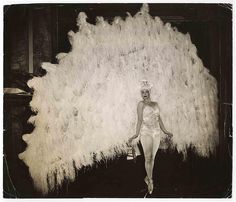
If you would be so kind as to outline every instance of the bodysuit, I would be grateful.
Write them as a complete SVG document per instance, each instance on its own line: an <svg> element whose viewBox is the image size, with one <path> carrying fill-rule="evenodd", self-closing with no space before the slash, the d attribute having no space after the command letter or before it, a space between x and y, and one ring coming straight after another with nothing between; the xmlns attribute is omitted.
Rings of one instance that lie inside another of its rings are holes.
<svg viewBox="0 0 236 202"><path fill-rule="evenodd" d="M160 139L160 134L159 117L160 113L158 105L151 106L147 105L145 105L143 111L143 119L140 131L140 135L143 136L144 136L148 135L153 137L153 138L158 136Z"/></svg>

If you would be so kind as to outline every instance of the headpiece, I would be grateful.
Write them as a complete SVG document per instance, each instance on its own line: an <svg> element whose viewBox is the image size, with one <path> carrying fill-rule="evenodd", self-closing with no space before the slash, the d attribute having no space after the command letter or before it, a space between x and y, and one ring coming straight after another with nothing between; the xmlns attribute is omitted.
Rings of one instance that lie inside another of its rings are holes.
<svg viewBox="0 0 236 202"><path fill-rule="evenodd" d="M141 90L149 90L150 91L153 86L150 82L146 80L142 80L141 83Z"/></svg>

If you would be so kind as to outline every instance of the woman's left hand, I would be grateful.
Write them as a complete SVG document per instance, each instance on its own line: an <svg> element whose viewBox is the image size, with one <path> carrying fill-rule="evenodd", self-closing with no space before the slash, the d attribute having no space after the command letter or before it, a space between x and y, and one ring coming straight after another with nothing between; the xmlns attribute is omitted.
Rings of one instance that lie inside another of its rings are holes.
<svg viewBox="0 0 236 202"><path fill-rule="evenodd" d="M172 138L173 136L173 134L169 132L168 132L165 134L169 137L167 138Z"/></svg>

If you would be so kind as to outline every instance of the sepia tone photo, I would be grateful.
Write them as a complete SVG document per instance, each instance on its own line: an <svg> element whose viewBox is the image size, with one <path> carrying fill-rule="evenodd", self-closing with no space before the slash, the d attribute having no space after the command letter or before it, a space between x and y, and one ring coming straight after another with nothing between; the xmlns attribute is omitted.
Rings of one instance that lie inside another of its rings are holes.
<svg viewBox="0 0 236 202"><path fill-rule="evenodd" d="M121 3L65 4L56 3L52 4L20 4L4 5L4 108L3 120L4 124L3 139L3 198L232 198L232 192L232 8L232 4L143 3Z"/></svg>

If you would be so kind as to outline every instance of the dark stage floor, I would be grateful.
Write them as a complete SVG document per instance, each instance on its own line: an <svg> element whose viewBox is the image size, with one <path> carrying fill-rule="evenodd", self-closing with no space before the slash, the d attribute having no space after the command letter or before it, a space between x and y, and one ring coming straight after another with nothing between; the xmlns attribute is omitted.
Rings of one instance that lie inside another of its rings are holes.
<svg viewBox="0 0 236 202"><path fill-rule="evenodd" d="M136 162L126 160L125 156L121 156L112 161L102 162L91 167L84 168L78 171L76 180L73 182L65 182L61 189L50 193L46 196L43 196L34 190L27 169L22 162L19 161L19 165L8 163L11 179L15 187L16 191L11 187L11 183L6 176L8 170L4 170L4 178L5 197L9 198L16 197L23 198L40 197L79 198L87 197L91 198L95 197L110 198L144 198L147 192L145 184L143 180L145 176L144 163L143 157L139 156ZM154 173L154 182L156 185L152 195L148 195L145 197L157 198L223 198L231 196L231 174L229 168L226 171L226 167L222 168L217 164L217 160L201 159L190 153L189 158L183 163L181 156L173 152L164 153L166 152L159 150L156 157Z"/></svg>

